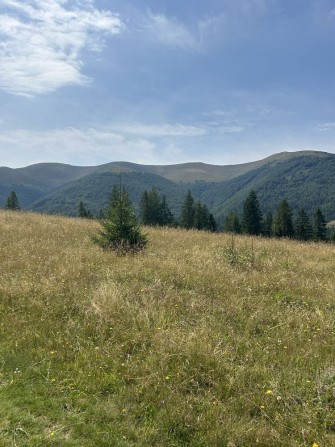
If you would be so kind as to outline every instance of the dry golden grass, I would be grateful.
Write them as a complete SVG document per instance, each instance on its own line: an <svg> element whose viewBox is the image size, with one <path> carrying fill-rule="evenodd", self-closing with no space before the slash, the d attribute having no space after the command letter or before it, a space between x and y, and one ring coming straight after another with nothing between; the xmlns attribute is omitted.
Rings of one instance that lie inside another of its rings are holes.
<svg viewBox="0 0 335 447"><path fill-rule="evenodd" d="M190 446L194 447L309 446L329 447L335 445L335 375L334 322L335 246L331 245L242 237L169 229L146 229L150 242L147 250L137 255L123 257L104 252L92 243L90 237L98 227L98 222L4 211L0 213L0 316L0 446L60 446L64 447L95 446L140 447Z"/></svg>

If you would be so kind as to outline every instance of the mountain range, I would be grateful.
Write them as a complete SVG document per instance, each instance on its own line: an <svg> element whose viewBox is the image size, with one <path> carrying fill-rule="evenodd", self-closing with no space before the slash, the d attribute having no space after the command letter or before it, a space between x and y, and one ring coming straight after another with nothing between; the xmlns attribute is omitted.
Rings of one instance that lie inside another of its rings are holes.
<svg viewBox="0 0 335 447"><path fill-rule="evenodd" d="M196 200L202 200L219 220L230 211L240 214L246 197L252 188L257 193L263 212L275 211L281 199L286 198L294 212L303 207L310 214L319 206L328 221L335 219L335 154L312 151L301 151L297 152L283 152L255 162L226 166L211 165L203 163L188 163L162 166L156 165L142 165L126 162L113 162L97 166L80 167L57 163L42 163L15 169L0 166L0 203L4 204L9 193L14 190L18 197L22 208L46 213L76 216L79 201L83 201L85 205L94 215L107 204L112 187L121 183L128 189L130 197L138 211L141 197L144 190L155 186L160 193L164 194L174 214L178 217L186 192L190 190Z"/></svg>

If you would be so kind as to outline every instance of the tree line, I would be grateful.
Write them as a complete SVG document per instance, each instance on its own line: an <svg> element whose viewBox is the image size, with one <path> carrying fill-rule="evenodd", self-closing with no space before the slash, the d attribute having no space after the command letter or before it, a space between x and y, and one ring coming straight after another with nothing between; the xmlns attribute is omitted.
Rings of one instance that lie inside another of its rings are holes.
<svg viewBox="0 0 335 447"><path fill-rule="evenodd" d="M215 232L217 227L213 214L209 212L207 206L199 201L195 201L190 191L188 191L185 197L179 218L175 217L168 204L165 195L160 195L154 185L149 191L145 190L142 195L140 203L139 221L142 225L149 226L160 226L179 227L187 229L192 229L205 230ZM93 216L81 200L78 207L78 216L82 218L92 218ZM102 209L99 217L103 219L107 211Z"/></svg>
<svg viewBox="0 0 335 447"><path fill-rule="evenodd" d="M179 219L175 218L168 205L165 195L161 196L154 186L150 191L145 190L141 198L139 219L136 218L128 193L120 184L120 188L114 187L108 204L105 210L101 210L99 217L107 233L113 228L122 227L123 237L127 232L127 225L136 229L135 234L131 237L138 242L140 239L138 227L138 220L140 224L150 226L167 226L203 230L214 232L217 231L217 225L213 215L208 209L206 205L194 200L190 190L186 194ZM256 192L251 190L243 205L242 220L234 212L230 212L224 220L224 231L227 232L270 237L283 237L292 238L303 241L324 241L328 239L326 221L321 210L317 208L311 218L302 207L294 217L286 198L280 202L274 215L270 212L263 214ZM9 210L20 210L19 200L14 190L7 197L5 208ZM81 200L78 206L78 216L82 218L94 218ZM118 213L116 208L119 207L119 224L115 225L115 217ZM330 239L335 240L335 232ZM111 228L110 220L114 221Z"/></svg>
<svg viewBox="0 0 335 447"><path fill-rule="evenodd" d="M104 249L110 249L115 250L120 253L138 251L146 247L147 241L147 237L141 231L126 189L121 187L114 187L107 208L102 211L100 220L101 228L97 234L93 236L93 241ZM181 226L187 229L195 228L201 230L216 231L216 224L214 218L205 205L199 202L195 202L189 190L186 196L183 205L180 221L176 221L167 203L165 196L161 197L154 186L150 191L145 190L142 196L140 208L140 220L143 225L156 226ZM81 203L79 209L85 219L92 216Z"/></svg>
<svg viewBox="0 0 335 447"><path fill-rule="evenodd" d="M232 212L228 214L224 220L224 231L227 232L254 235L260 235L268 237L283 237L292 238L303 241L327 241L327 223L321 210L318 207L310 218L303 208L299 209L296 216L293 218L293 213L286 199L284 199L280 202L274 215L271 211L263 215L256 193L252 190L249 194L243 205L242 219L240 220L238 216Z"/></svg>
<svg viewBox="0 0 335 447"><path fill-rule="evenodd" d="M192 229L205 230L215 232L217 228L213 214L209 212L207 206L199 201L195 201L190 191L188 191L185 197L179 219L176 219L168 206L165 195L161 197L154 186L150 191L145 190L142 196L140 207L140 220L143 225L156 226L168 226L181 227L187 229Z"/></svg>

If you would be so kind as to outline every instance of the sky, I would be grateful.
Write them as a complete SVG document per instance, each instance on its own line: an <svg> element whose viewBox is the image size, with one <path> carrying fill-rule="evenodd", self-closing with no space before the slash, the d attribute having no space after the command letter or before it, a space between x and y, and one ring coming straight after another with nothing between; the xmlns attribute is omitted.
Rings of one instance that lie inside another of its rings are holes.
<svg viewBox="0 0 335 447"><path fill-rule="evenodd" d="M261 159L281 151L318 150L335 153L335 0L31 0L0 0L0 165L14 168L42 162L58 162L76 165L97 165L114 161L126 161L144 164L172 164L196 161L222 165L242 163Z"/></svg>

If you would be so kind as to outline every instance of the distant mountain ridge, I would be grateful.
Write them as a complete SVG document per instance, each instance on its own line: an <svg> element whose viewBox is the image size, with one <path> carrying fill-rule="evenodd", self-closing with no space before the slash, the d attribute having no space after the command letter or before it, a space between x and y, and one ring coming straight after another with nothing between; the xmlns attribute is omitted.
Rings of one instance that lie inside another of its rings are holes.
<svg viewBox="0 0 335 447"><path fill-rule="evenodd" d="M141 172L155 174L176 182L211 181L226 181L269 163L279 162L297 156L309 155L318 156L323 156L328 153L323 152L309 151L301 151L297 152L283 152L273 155L261 160L241 164L231 165L215 165L198 162L193 162L169 165L145 165L122 161L118 161L96 166L86 166L82 167L59 163L40 163L21 168L16 168L0 167L0 184L21 183L30 182L39 184L51 189L86 175L104 172Z"/></svg>
<svg viewBox="0 0 335 447"><path fill-rule="evenodd" d="M42 212L76 215L78 202L82 200L92 212L98 213L101 207L105 206L112 187L119 182L121 171L123 183L129 191L132 200L138 209L140 198L144 190L155 186L161 194L165 194L175 214L179 214L183 198L189 188L195 197L206 203L216 217L226 214L230 211L241 212L243 202L251 189L256 191L264 211L273 210L284 196L295 210L303 206L309 213L319 205L329 221L335 219L335 155L326 152L300 151L275 154L262 160L241 164L226 166L220 166L201 163L187 163L172 165L143 165L127 162L113 162L97 166L80 167L57 163L42 163L15 169L0 167L0 204L4 203L10 191L15 190L19 198L22 207Z"/></svg>

